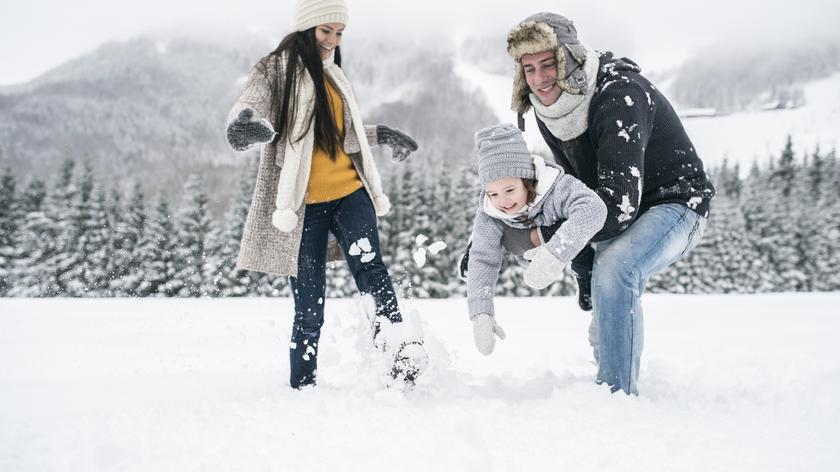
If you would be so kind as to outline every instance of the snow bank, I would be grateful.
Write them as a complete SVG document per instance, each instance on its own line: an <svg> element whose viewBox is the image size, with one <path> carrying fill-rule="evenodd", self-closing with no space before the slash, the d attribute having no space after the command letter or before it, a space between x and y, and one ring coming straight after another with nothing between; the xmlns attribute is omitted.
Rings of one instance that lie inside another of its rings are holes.
<svg viewBox="0 0 840 472"><path fill-rule="evenodd" d="M638 398L612 394L592 382L594 369L585 336L589 315L579 311L571 298L497 299L498 319L508 335L488 358L475 351L464 299L410 301L402 306L421 312L431 365L411 394L384 389L369 367L358 303L353 300L329 300L319 361L320 387L299 392L288 389L288 350L292 305L288 299L164 300L0 300L0 470L240 471L305 470L543 470L550 468L581 471L840 470L838 390L840 386L840 347L837 343L839 294L791 294L755 296L646 296L646 345Z"/></svg>

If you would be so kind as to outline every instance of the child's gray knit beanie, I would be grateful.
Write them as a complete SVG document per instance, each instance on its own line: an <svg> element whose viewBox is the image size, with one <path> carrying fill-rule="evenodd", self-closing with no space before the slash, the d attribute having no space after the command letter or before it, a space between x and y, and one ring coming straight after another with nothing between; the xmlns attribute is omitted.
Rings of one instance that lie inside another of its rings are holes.
<svg viewBox="0 0 840 472"><path fill-rule="evenodd" d="M505 123L485 128L475 134L475 142L478 159L478 172L482 187L486 186L490 181L511 177L534 179L536 174L533 160L521 132L513 124Z"/></svg>

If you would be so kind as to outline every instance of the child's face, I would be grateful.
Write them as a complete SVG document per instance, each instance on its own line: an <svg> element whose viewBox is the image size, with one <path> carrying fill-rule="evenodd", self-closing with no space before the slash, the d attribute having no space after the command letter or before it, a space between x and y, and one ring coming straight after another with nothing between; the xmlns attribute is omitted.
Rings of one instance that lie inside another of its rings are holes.
<svg viewBox="0 0 840 472"><path fill-rule="evenodd" d="M527 193L522 178L512 177L510 178L500 179L489 182L486 186L485 193L489 198L492 205L497 209L507 213L515 213L522 209L525 205L527 200Z"/></svg>

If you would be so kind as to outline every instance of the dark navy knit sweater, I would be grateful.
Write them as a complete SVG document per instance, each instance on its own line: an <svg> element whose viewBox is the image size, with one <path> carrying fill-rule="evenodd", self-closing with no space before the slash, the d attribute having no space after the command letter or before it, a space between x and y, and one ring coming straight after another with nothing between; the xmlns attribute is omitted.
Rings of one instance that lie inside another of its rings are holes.
<svg viewBox="0 0 840 472"><path fill-rule="evenodd" d="M608 213L604 228L594 236L593 241L602 241L616 236L629 227L638 216L653 206L666 203L682 203L702 216L708 216L710 199L714 196L714 188L703 168L702 164L675 111L665 97L641 74L638 66L627 58L615 59L611 52L600 53L600 64L595 90L589 109L587 131L578 137L565 142L553 135L544 123L537 116L537 123L558 164L569 174L575 176L597 192L606 204Z"/></svg>

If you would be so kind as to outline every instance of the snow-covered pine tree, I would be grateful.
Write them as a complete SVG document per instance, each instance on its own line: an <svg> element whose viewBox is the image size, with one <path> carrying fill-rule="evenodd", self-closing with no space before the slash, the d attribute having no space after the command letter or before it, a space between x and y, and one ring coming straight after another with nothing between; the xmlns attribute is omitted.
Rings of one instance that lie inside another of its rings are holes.
<svg viewBox="0 0 840 472"><path fill-rule="evenodd" d="M50 262L51 266L57 269L57 282L63 289L62 295L75 297L90 296L101 296L107 287L109 240L109 227L106 214L104 193L97 190L92 166L86 163L78 182L78 191L72 200L68 215L69 222L65 227L61 239L60 251Z"/></svg>
<svg viewBox="0 0 840 472"><path fill-rule="evenodd" d="M20 227L23 213L17 192L17 186L16 179L10 168L6 168L0 179L0 297L6 296L14 284L14 265L17 254L20 237Z"/></svg>
<svg viewBox="0 0 840 472"><path fill-rule="evenodd" d="M383 253L383 259L393 276L395 268L393 266L396 262L396 256L400 248L398 240L398 234L401 227L403 215L407 210L402 206L401 194L403 186L403 180L405 169L401 166L398 170L393 172L393 176L384 183L386 187L385 189L391 202L391 208L390 212L379 220L380 236L380 243Z"/></svg>
<svg viewBox="0 0 840 472"><path fill-rule="evenodd" d="M211 231L211 226L207 206L208 200L202 188L202 182L198 176L193 175L186 180L181 208L178 215L176 227L178 246L176 253L176 271L170 285L177 295L183 297L198 297L203 295L209 275L205 273L206 265L208 239Z"/></svg>
<svg viewBox="0 0 840 472"><path fill-rule="evenodd" d="M428 276L426 283L430 297L436 298L446 298L452 296L457 290L458 277L454 267L457 262L457 253L453 252L453 248L459 247L455 242L458 226L463 226L463 219L458 220L457 200L456 196L457 190L454 183L454 168L451 159L446 158L440 172L433 182L430 212L433 216L430 220L430 229L425 247L427 259L426 264ZM432 246L440 242L446 244L445 248L433 255Z"/></svg>
<svg viewBox="0 0 840 472"><path fill-rule="evenodd" d="M169 205L165 198L161 197L138 245L137 258L141 263L138 287L136 291L137 296L144 297L148 296L167 297L176 296L178 287L172 283L176 270L177 235Z"/></svg>
<svg viewBox="0 0 840 472"><path fill-rule="evenodd" d="M140 245L145 233L147 216L144 196L140 182L136 181L127 206L124 210L120 204L119 191L114 191L109 211L111 224L114 229L111 244L113 257L112 270L109 283L114 296L122 296L135 297L140 295L138 291L143 280L144 270L144 262L141 258Z"/></svg>
<svg viewBox="0 0 840 472"><path fill-rule="evenodd" d="M427 264L428 254L426 247L430 242L432 235L431 212L431 205L434 200L429 191L430 187L426 179L428 174L417 174L411 182L411 191L413 204L413 211L406 215L406 227L400 238L404 245L403 249L412 261L404 266L410 282L409 296L416 298L429 298L433 296L429 290L430 282L436 278L437 272L433 267ZM423 259L415 259L422 254Z"/></svg>
<svg viewBox="0 0 840 472"><path fill-rule="evenodd" d="M91 205L90 224L85 233L84 244L81 249L87 269L84 273L84 283L87 288L86 296L100 297L105 296L113 296L109 283L114 264L111 258L111 250L112 228L108 219L107 210L107 205L105 189L100 187L96 192Z"/></svg>
<svg viewBox="0 0 840 472"><path fill-rule="evenodd" d="M123 241L125 237L126 230L126 218L125 209L123 203L123 196L116 183L112 183L110 194L110 198L106 204L106 213L109 225L111 229L109 236L109 248L111 256L109 260L108 273L108 285L107 289L111 297L120 297L128 295L121 290L116 282L122 277L127 268L127 262L131 256L123 247Z"/></svg>
<svg viewBox="0 0 840 472"><path fill-rule="evenodd" d="M392 215L390 215L391 230L388 245L392 259L389 265L389 271L398 294L407 297L412 296L411 288L410 271L414 263L411 256L411 247L414 237L413 230L410 226L413 220L412 215L416 211L415 186L415 174L412 163L408 162L401 169L396 178L396 187L392 198Z"/></svg>
<svg viewBox="0 0 840 472"><path fill-rule="evenodd" d="M800 221L803 212L799 202L805 197L801 191L803 187L798 179L800 172L796 162L791 138L789 135L778 162L778 166L771 175L770 184L774 191L771 195L769 216L771 225L765 241L768 245L770 260L779 278L775 291L800 291L808 289L808 276L803 270L803 255L801 251L803 247Z"/></svg>
<svg viewBox="0 0 840 472"><path fill-rule="evenodd" d="M45 253L41 251L40 238L50 225L43 209L47 195L46 186L43 181L36 179L28 184L20 199L22 216L19 232L19 237L12 256L12 277L14 284L9 287L8 295L33 297L42 296L47 290L46 279L41 271L35 270L34 264L40 260L45 260Z"/></svg>
<svg viewBox="0 0 840 472"><path fill-rule="evenodd" d="M831 291L840 289L840 201L838 201L836 192L840 185L837 178L838 174L836 156L833 151L824 157L817 148L808 166L806 182L808 192L816 203L805 208L802 216L801 223L805 244L802 250L805 254L804 270L810 277L810 290L821 291Z"/></svg>
<svg viewBox="0 0 840 472"><path fill-rule="evenodd" d="M219 296L226 297L246 296L257 291L256 284L260 275L246 271L236 270L235 265L239 250L248 211L251 201L258 168L258 160L252 159L243 167L241 176L239 181L238 190L224 219L225 226L218 250L214 257L218 258L217 265L218 269L214 277L214 293Z"/></svg>
<svg viewBox="0 0 840 472"><path fill-rule="evenodd" d="M454 201L450 209L452 215L450 219L452 223L450 241L447 241L447 249L451 257L451 264L448 269L452 275L450 286L450 294L466 295L466 284L460 279L458 264L467 247L472 231L476 208L481 191L476 166L469 163L459 167L457 180L453 180L454 186L453 197Z"/></svg>
<svg viewBox="0 0 840 472"><path fill-rule="evenodd" d="M74 260L73 246L74 228L72 216L72 206L76 203L79 192L74 177L76 161L68 158L62 163L57 181L53 184L53 191L47 195L43 208L43 213L33 215L34 220L28 229L32 232L26 237L30 248L25 248L27 256L22 262L26 272L24 284L30 288L28 296L44 296L48 297L67 296L64 273L72 267Z"/></svg>
<svg viewBox="0 0 840 472"><path fill-rule="evenodd" d="M773 228L773 212L780 209L772 207L772 203L775 199L769 180L770 170L762 171L756 162L754 161L743 187L741 208L743 213L746 232L749 242L752 246L752 251L756 256L753 267L758 277L756 291L760 293L772 292L782 285L778 276L770 254L774 249L777 228Z"/></svg>
<svg viewBox="0 0 840 472"><path fill-rule="evenodd" d="M220 279L220 268L222 261L220 256L222 247L225 243L224 238L224 231L216 221L209 219L209 230L205 239L204 260L204 266L202 270L203 276L203 284L200 291L201 296L214 297L219 296L218 287L218 283Z"/></svg>

